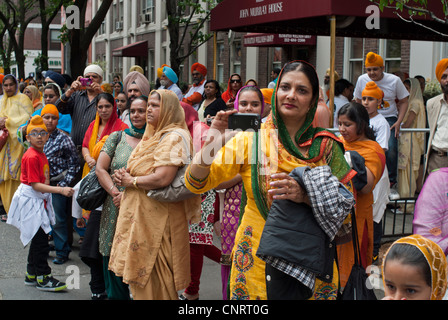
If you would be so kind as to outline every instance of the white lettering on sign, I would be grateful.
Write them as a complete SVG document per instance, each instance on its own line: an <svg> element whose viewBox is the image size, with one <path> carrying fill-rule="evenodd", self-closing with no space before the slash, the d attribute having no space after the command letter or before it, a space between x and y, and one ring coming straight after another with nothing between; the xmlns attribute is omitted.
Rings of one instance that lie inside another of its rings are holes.
<svg viewBox="0 0 448 320"><path fill-rule="evenodd" d="M283 2L276 2L278 3L274 3L267 5L263 5L246 9L241 9L240 12L240 19L261 16L269 14L273 14L283 12Z"/></svg>

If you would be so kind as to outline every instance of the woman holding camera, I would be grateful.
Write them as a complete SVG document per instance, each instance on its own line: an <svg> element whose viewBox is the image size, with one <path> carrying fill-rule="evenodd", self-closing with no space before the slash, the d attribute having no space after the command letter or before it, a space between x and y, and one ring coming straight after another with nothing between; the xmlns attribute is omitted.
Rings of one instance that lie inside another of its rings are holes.
<svg viewBox="0 0 448 320"><path fill-rule="evenodd" d="M244 213L236 235L229 286L230 295L228 299L267 299L266 263L256 256L264 226L273 200L290 200L297 203L309 203L308 195L289 174L294 168L302 166L314 167L329 165L333 175L342 182L349 182L352 172L344 157L342 144L333 134L320 128L315 128L311 125L316 111L319 94L319 81L314 67L305 62L296 61L286 64L281 73L274 92L275 97L271 113L259 132L241 132L236 134L227 130L229 116L238 110L220 111L212 123L206 142L187 170L185 177L188 189L195 193L202 193L216 187L221 183L229 180L239 173L242 178L247 197ZM311 298L320 299L335 299L338 288L337 269L333 269L336 273L332 281L327 283L317 279L310 284L313 289Z"/></svg>

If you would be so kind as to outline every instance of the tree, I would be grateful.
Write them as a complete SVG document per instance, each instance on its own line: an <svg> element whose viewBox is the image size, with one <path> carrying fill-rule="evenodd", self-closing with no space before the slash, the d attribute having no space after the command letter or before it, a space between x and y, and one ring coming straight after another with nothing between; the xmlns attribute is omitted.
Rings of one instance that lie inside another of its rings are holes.
<svg viewBox="0 0 448 320"><path fill-rule="evenodd" d="M79 8L79 24L80 28L74 28L70 29L65 26L61 29L61 40L65 43L70 43L70 72L72 77L75 78L82 74L87 62L89 47L94 36L105 18L113 0L104 0L100 2L101 4L94 17L87 26L85 24L86 12L88 1L84 0L76 0L69 3Z"/></svg>
<svg viewBox="0 0 448 320"><path fill-rule="evenodd" d="M48 70L48 38L50 27L50 25L58 13L64 5L69 5L73 0L39 0L39 14L42 28L41 33L41 53L38 57L36 63L41 70Z"/></svg>
<svg viewBox="0 0 448 320"><path fill-rule="evenodd" d="M10 70L11 63L12 43L7 36L7 29L4 24L0 19L0 64L4 69L5 74L11 73L11 68ZM0 4L0 12L4 12L5 16L9 19L10 15L10 11L9 7L4 4Z"/></svg>
<svg viewBox="0 0 448 320"><path fill-rule="evenodd" d="M4 3L8 9L7 11L0 10L0 20L4 25L5 29L7 29L10 41L15 54L15 58L18 66L19 79L25 79L25 61L26 57L24 51L25 32L30 22L34 19L38 17L38 13L35 9L35 0L24 0L18 1L8 0L4 0Z"/></svg>
<svg viewBox="0 0 448 320"><path fill-rule="evenodd" d="M203 30L205 22L209 20L212 8L218 3L222 1L204 0L192 0L188 1L166 0L166 8L168 19L168 30L170 37L170 67L179 75L180 66L186 58L196 51L198 47L207 42L213 35Z"/></svg>
<svg viewBox="0 0 448 320"><path fill-rule="evenodd" d="M448 25L448 0L440 0L441 4L442 10L436 12L428 8L428 0L370 0L378 5L381 11L385 9L391 10L395 10L394 13L403 20L420 26L438 34L448 37L448 33L446 32ZM423 22L414 20L414 16L425 16L430 18L430 20L437 22L440 26L439 31L433 28L428 26ZM409 15L409 18L406 18L401 14L405 9Z"/></svg>

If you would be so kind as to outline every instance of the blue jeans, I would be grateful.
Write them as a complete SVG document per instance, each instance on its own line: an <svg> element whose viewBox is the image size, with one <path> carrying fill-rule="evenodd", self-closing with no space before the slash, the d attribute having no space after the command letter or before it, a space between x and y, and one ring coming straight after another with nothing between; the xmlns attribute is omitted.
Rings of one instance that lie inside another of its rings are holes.
<svg viewBox="0 0 448 320"><path fill-rule="evenodd" d="M62 195L58 194L52 194L52 202L55 212L56 224L52 226L52 234L53 236L56 254L59 257L64 258L68 258L68 256L71 251L71 249L68 243L67 212L68 206L71 205L70 199Z"/></svg>
<svg viewBox="0 0 448 320"><path fill-rule="evenodd" d="M397 182L398 164L398 141L395 135L395 129L392 129L390 135L388 143L388 151L385 153L386 157L386 163L388 170L390 184L394 184ZM386 117L385 119L387 120L390 126L391 126L397 121L398 117Z"/></svg>

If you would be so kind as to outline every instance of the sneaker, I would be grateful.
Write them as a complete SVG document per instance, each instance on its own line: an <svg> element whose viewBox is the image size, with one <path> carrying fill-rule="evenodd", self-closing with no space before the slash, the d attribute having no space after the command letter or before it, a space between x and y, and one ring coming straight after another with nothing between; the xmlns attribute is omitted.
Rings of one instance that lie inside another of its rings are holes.
<svg viewBox="0 0 448 320"><path fill-rule="evenodd" d="M391 188L390 190L389 199L392 201L400 199L400 195L396 189L395 188Z"/></svg>
<svg viewBox="0 0 448 320"><path fill-rule="evenodd" d="M107 293L105 292L101 293L96 293L98 294L92 293L91 298L91 300L106 300L107 298Z"/></svg>
<svg viewBox="0 0 448 320"><path fill-rule="evenodd" d="M24 284L28 286L36 286L37 284L36 276L35 275L31 275L26 272L26 274Z"/></svg>
<svg viewBox="0 0 448 320"><path fill-rule="evenodd" d="M68 287L67 286L66 284L54 278L51 275L37 276L37 283L36 288L40 290L47 291L55 292L59 291L64 290Z"/></svg>
<svg viewBox="0 0 448 320"><path fill-rule="evenodd" d="M68 257L61 257L57 256L53 261L54 264L58 264L59 265L63 264L68 261Z"/></svg>

